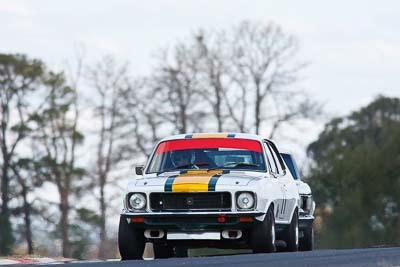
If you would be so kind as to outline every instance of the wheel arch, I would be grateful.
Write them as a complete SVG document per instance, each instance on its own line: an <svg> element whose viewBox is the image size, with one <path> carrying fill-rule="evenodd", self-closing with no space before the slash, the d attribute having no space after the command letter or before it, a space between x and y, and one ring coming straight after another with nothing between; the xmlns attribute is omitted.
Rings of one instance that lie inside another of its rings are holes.
<svg viewBox="0 0 400 267"><path fill-rule="evenodd" d="M293 208L293 210L290 215L289 220L289 224L292 220L293 216L295 213L296 211L298 214L298 219L299 217L299 208L297 204L295 204Z"/></svg>
<svg viewBox="0 0 400 267"><path fill-rule="evenodd" d="M275 206L273 201L272 200L268 200L265 205L263 210L264 214L255 218L258 219L256 220L263 221L269 208L272 207L274 218L275 219L276 219L275 216Z"/></svg>

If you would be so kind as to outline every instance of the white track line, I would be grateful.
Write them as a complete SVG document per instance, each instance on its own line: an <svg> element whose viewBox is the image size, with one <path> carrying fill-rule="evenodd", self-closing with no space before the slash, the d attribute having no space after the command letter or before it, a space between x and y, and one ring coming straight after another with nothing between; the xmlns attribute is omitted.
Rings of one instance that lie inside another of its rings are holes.
<svg viewBox="0 0 400 267"><path fill-rule="evenodd" d="M74 261L73 259L63 258L50 258L47 257L43 258L20 258L4 259L0 259L0 265L13 265L20 264L18 265L25 264L35 265L54 264L62 264L71 262L75 262Z"/></svg>
<svg viewBox="0 0 400 267"><path fill-rule="evenodd" d="M21 262L14 260L4 259L0 259L0 265L9 265L18 264Z"/></svg>

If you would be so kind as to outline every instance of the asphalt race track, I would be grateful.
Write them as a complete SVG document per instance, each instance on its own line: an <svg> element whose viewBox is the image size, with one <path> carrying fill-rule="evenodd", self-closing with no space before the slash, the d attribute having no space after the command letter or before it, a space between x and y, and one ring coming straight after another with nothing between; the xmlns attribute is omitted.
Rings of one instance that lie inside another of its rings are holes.
<svg viewBox="0 0 400 267"><path fill-rule="evenodd" d="M161 259L149 261L133 261L91 262L70 263L64 264L70 267L101 267L105 266L110 267L134 267L132 266L159 267L197 266L240 267L246 267L289 266L348 266L379 266L383 267L392 266L400 266L400 247L393 248L376 248L362 249L340 250L319 250L308 252L284 253L260 254L248 254L221 256L183 258Z"/></svg>

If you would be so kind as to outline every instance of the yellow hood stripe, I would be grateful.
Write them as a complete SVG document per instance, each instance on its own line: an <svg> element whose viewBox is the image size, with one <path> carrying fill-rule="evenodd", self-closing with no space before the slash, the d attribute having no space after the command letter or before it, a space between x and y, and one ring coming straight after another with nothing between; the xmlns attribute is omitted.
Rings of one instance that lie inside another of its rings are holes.
<svg viewBox="0 0 400 267"><path fill-rule="evenodd" d="M200 192L215 191L215 186L218 179L222 174L224 172L221 170L214 170L210 171L204 170L190 170L180 175L172 176L168 178L165 184L165 191L176 192Z"/></svg>

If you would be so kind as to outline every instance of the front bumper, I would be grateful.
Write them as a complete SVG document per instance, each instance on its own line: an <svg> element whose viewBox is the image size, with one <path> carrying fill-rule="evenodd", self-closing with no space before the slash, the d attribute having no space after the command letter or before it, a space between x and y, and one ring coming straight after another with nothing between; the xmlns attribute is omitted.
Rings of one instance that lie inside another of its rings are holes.
<svg viewBox="0 0 400 267"><path fill-rule="evenodd" d="M135 213L124 211L120 215L126 218L135 228L150 229L168 229L191 230L206 230L229 229L245 229L250 228L261 221L256 219L256 217L263 216L265 212L255 211L231 212L162 212L140 213ZM250 221L240 221L243 217L253 219ZM133 218L144 218L139 222L134 222Z"/></svg>
<svg viewBox="0 0 400 267"><path fill-rule="evenodd" d="M299 228L301 229L308 228L312 227L314 220L314 216L310 215L306 215L304 216L300 216L299 219Z"/></svg>
<svg viewBox="0 0 400 267"><path fill-rule="evenodd" d="M266 213L258 210L242 211L198 211L176 212L133 212L126 209L121 210L121 215L132 216L146 217L159 216L173 216L171 217L178 216L186 216L217 215L221 215L237 217L246 216L254 216L256 217L261 216L265 214Z"/></svg>

